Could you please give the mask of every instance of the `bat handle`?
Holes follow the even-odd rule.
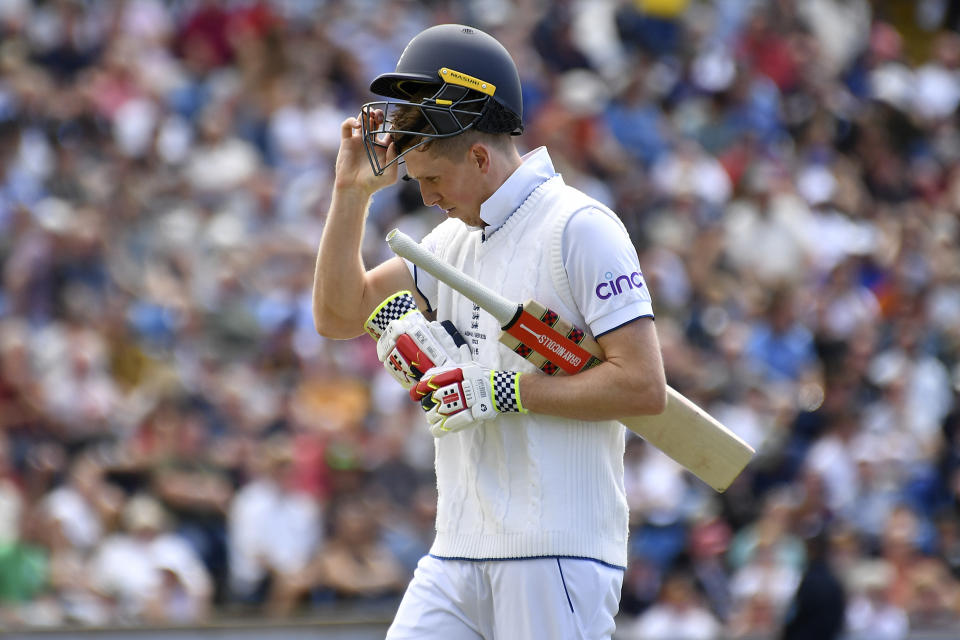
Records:
[[[511,324],[522,309],[521,305],[509,300],[440,260],[407,235],[395,228],[386,235],[386,241],[392,250],[398,255],[405,258],[473,301],[496,318],[502,327]]]

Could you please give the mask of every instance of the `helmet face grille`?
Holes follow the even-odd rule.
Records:
[[[462,87],[445,84],[432,96],[420,102],[402,101],[375,101],[364,104],[361,109],[361,131],[367,156],[375,175],[381,175],[391,165],[398,162],[408,153],[432,140],[455,136],[475,127],[485,119],[491,101],[490,97]],[[418,131],[393,128],[397,107],[406,107],[419,110],[424,123],[423,130]],[[386,149],[390,141],[413,136],[421,139],[389,161],[381,163],[376,149]],[[369,123],[375,121],[371,116],[375,110],[381,110],[384,116],[381,125],[371,129]]]

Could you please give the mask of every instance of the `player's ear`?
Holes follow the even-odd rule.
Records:
[[[490,150],[487,146],[480,143],[475,143],[470,147],[469,154],[469,161],[472,165],[477,167],[481,173],[487,173],[491,164]]]

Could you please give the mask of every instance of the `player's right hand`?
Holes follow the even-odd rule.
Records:
[[[416,307],[413,297],[408,291],[400,291],[384,301],[374,312],[365,324],[366,331],[378,339],[377,348],[378,356],[385,368],[404,388],[409,390],[420,378],[425,371],[434,367],[470,361],[471,355],[468,345],[452,323],[448,321],[440,322],[428,321]]]
[[[396,182],[398,175],[398,163],[392,163],[381,176],[376,176],[371,167],[363,141],[361,118],[369,118],[368,128],[373,129],[382,124],[385,116],[382,110],[376,109],[344,120],[341,125],[341,141],[335,166],[335,190],[357,190],[369,196],[375,192]],[[387,136],[385,148],[374,147],[374,151],[379,157],[380,165],[384,166],[396,157],[395,145]]]
[[[494,371],[475,362],[469,362],[440,367],[427,371],[409,392],[412,399],[420,401],[424,407],[432,436],[438,438],[475,426],[486,420],[490,420],[503,413],[527,413],[520,402],[519,381],[520,373],[513,371]]]

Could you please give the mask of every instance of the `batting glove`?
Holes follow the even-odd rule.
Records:
[[[495,371],[473,362],[467,364],[450,366],[427,371],[419,382],[410,389],[411,398],[423,404],[432,434],[436,438],[471,427],[483,421],[491,419],[504,412],[527,413],[520,402],[519,387],[519,373],[512,371]]]
[[[369,334],[377,339],[377,353],[386,370],[406,389],[410,389],[425,371],[438,366],[469,361],[471,357],[470,349],[451,321],[435,322],[428,321],[418,309],[410,292],[402,291],[393,295],[378,306],[364,325]]]

